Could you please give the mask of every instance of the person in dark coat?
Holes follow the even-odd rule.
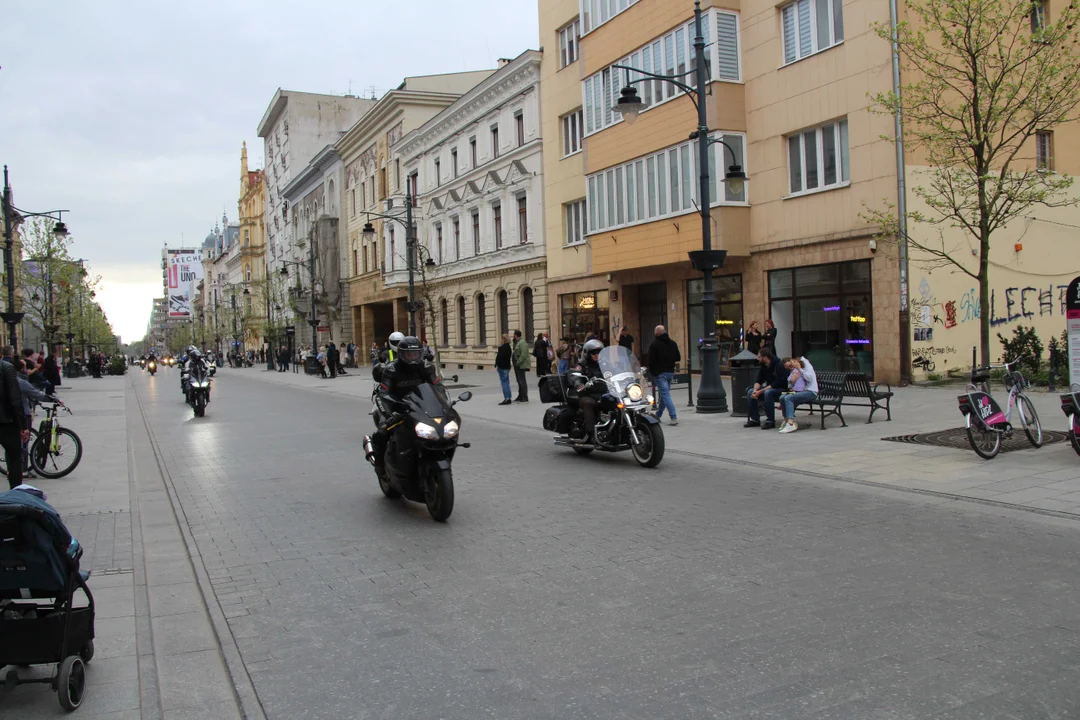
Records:
[[[45,379],[55,387],[59,387],[62,383],[60,369],[60,362],[55,354],[51,354],[44,360],[43,367],[43,375]]]
[[[14,357],[11,362],[0,362],[0,445],[5,451],[8,470],[9,485],[12,489],[23,483],[22,443],[29,439],[29,429],[23,409],[22,392],[19,385],[17,372],[13,364]]]
[[[536,359],[536,369],[537,377],[542,377],[547,375],[550,371],[551,360],[548,356],[548,352],[549,344],[541,333],[536,336],[532,352],[533,357]]]
[[[508,405],[512,404],[511,393],[510,374],[513,367],[512,356],[512,351],[508,336],[504,333],[501,339],[501,343],[497,351],[495,363],[497,373],[499,377],[504,399],[499,405]]]
[[[658,325],[655,329],[655,339],[649,349],[648,356],[648,367],[650,375],[654,378],[658,392],[658,408],[656,414],[657,419],[661,418],[666,407],[670,416],[670,425],[674,426],[678,424],[676,407],[671,397],[670,388],[676,366],[681,360],[681,355],[677,343],[670,338],[664,326]]]
[[[339,354],[334,342],[329,342],[326,352],[326,365],[329,370],[329,378],[336,378],[337,376]]]

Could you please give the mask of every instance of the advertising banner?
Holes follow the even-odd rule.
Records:
[[[1080,383],[1080,277],[1076,277],[1068,286],[1065,302],[1066,308],[1067,337],[1068,343],[1070,383]]]
[[[169,319],[192,319],[192,305],[197,283],[203,276],[202,264],[199,251],[195,249],[168,249],[167,254],[168,315]]]

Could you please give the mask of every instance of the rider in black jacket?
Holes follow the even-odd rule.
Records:
[[[379,474],[383,472],[386,444],[389,438],[388,428],[398,420],[393,415],[385,416],[383,403],[379,402],[378,395],[388,395],[397,400],[403,399],[412,389],[424,384],[439,385],[439,379],[434,365],[424,360],[422,346],[418,339],[412,336],[403,338],[396,346],[396,360],[377,366],[373,373],[378,384],[375,389],[376,403],[379,407],[382,421],[377,430],[371,437],[375,466]]]
[[[596,395],[602,394],[606,389],[606,385],[602,382],[588,387],[587,382],[597,378],[604,378],[598,363],[599,354],[604,348],[602,341],[593,339],[586,342],[582,349],[580,364],[575,369],[573,378],[578,395],[577,399],[571,399],[571,403],[576,404],[582,412],[587,434],[586,441],[595,443],[595,428],[598,416],[599,403]]]

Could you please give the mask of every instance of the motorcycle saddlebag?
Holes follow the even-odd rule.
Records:
[[[564,378],[560,375],[548,375],[538,379],[538,388],[540,399],[542,403],[562,403],[566,401]]]
[[[569,433],[576,411],[574,407],[569,406],[567,407],[559,408],[560,412],[556,421],[556,425],[555,429],[558,433],[563,434]]]
[[[552,432],[556,431],[559,417],[562,410],[560,407],[551,407],[545,411],[543,419],[543,428],[547,431]]]

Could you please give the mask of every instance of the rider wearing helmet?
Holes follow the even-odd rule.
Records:
[[[400,343],[405,339],[403,333],[396,331],[389,336],[388,343],[388,347],[384,349],[380,352],[380,362],[385,363],[392,363],[396,358]]]
[[[435,366],[424,359],[423,346],[417,338],[403,336],[396,344],[396,357],[394,361],[388,362],[381,366],[381,374],[376,375],[377,384],[375,394],[387,394],[396,399],[401,399],[414,388],[424,384],[438,385],[439,381]],[[376,469],[381,472],[383,467],[386,443],[389,438],[387,427],[391,418],[382,417],[378,428],[371,438]],[[380,402],[376,401],[381,410],[384,406]]]
[[[606,389],[603,383],[589,387],[587,383],[595,378],[603,378],[598,362],[598,358],[605,345],[598,339],[591,339],[586,342],[582,348],[579,365],[575,368],[574,373],[570,376],[570,380],[578,394],[577,398],[571,398],[571,403],[576,404],[582,412],[588,441],[595,441],[594,433],[598,415],[599,404],[596,394],[600,394]]]

